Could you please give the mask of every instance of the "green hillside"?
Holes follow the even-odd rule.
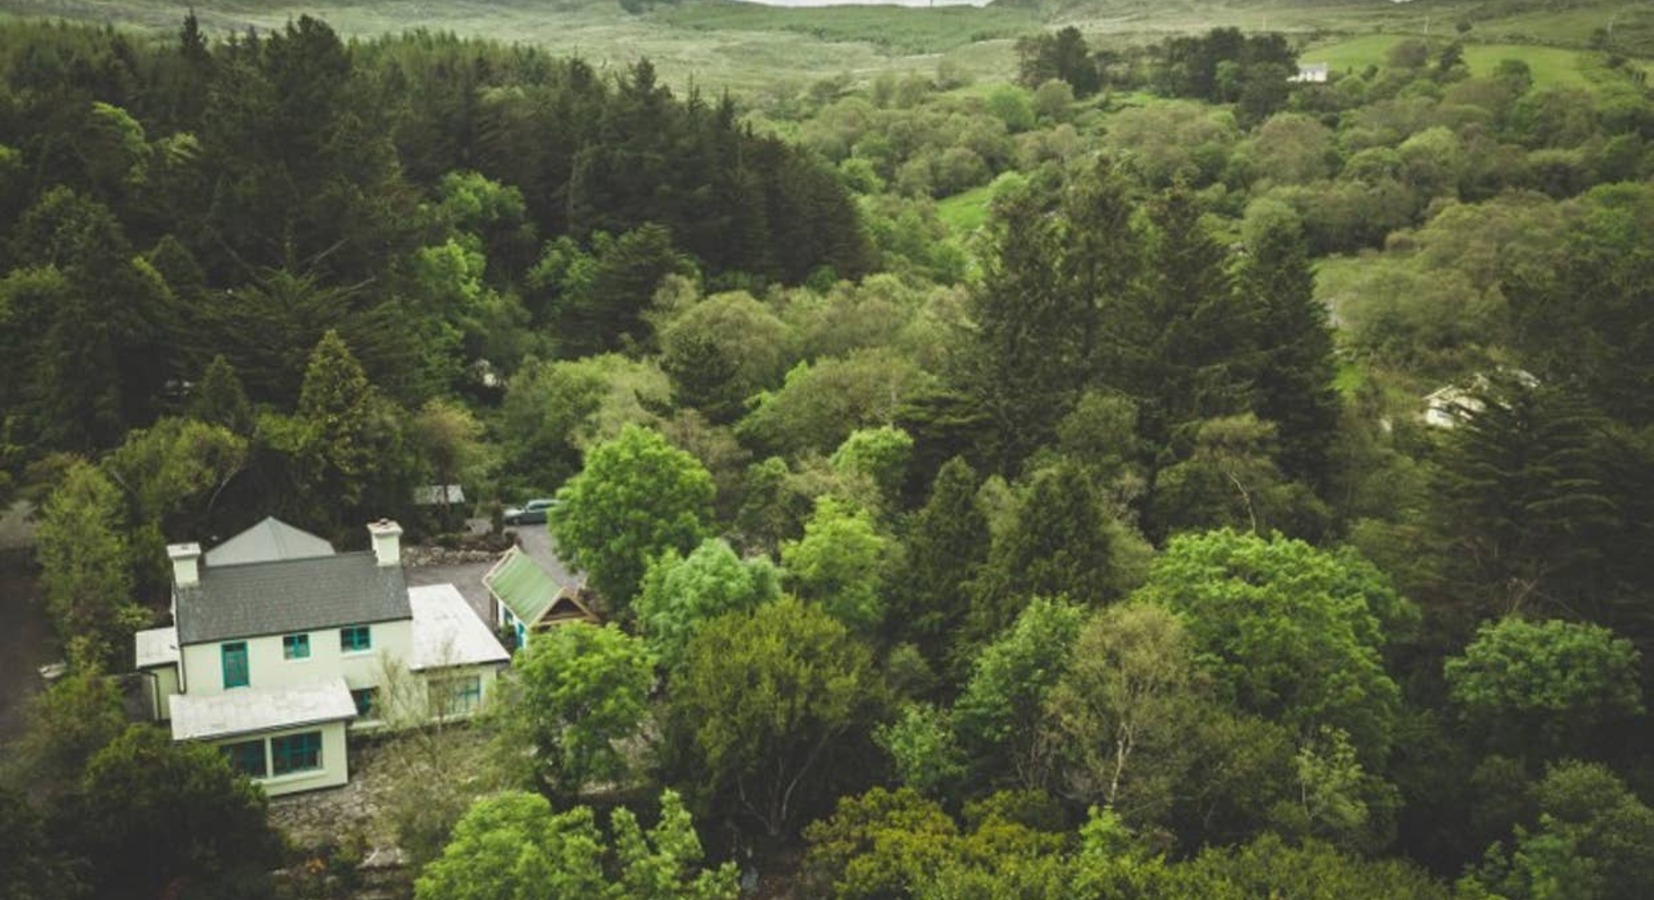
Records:
[[[1582,80],[1568,54],[1548,53],[1533,44],[1581,51],[1596,42],[1626,54],[1654,58],[1654,7],[1630,0],[1571,3],[1565,11],[1537,1],[1396,3],[1379,0],[1299,2],[1292,0],[1183,0],[1149,3],[1138,0],[1097,0],[1081,3],[995,3],[987,7],[909,8],[858,5],[824,8],[781,8],[721,0],[650,4],[604,0],[473,0],[436,4],[397,0],[370,3],[208,1],[195,6],[204,28],[213,33],[254,28],[269,32],[302,15],[322,16],[342,34],[359,37],[422,29],[536,45],[581,56],[599,66],[619,67],[646,55],[674,85],[698,84],[761,92],[844,73],[859,81],[885,70],[934,72],[942,65],[966,77],[1001,80],[1012,72],[1010,42],[1023,33],[1073,24],[1096,44],[1149,42],[1170,33],[1197,32],[1220,26],[1283,31],[1312,47],[1325,44],[1339,68],[1379,62],[1387,46],[1404,36],[1450,39],[1464,23],[1468,62],[1475,68],[1514,55],[1505,45],[1521,45],[1540,83],[1575,84]],[[178,4],[157,0],[0,0],[0,17],[45,17],[98,22],[140,29],[173,31],[182,11]]]

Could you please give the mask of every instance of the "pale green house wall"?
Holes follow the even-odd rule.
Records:
[[[212,742],[219,747],[256,739],[264,741],[267,771],[270,765],[270,739],[311,731],[320,731],[322,739],[321,769],[254,779],[270,797],[344,785],[349,781],[349,768],[346,747],[346,730],[344,721],[334,721],[320,724],[242,736]]]
[[[381,686],[387,666],[398,666],[409,656],[412,643],[411,620],[396,620],[370,624],[371,648],[364,651],[345,652],[340,647],[340,629],[334,628],[299,633],[309,634],[310,656],[304,659],[284,659],[283,634],[246,639],[248,654],[249,687],[277,687],[320,683],[342,676],[352,690]],[[186,692],[198,695],[221,693],[225,691],[221,644],[234,641],[185,645],[181,650]]]
[[[168,665],[150,669],[153,676],[151,683],[153,693],[151,699],[155,718],[163,720],[170,719],[170,704],[171,696],[179,692],[178,666]]]

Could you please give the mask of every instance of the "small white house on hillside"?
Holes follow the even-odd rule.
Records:
[[[1476,372],[1467,382],[1440,387],[1425,396],[1422,418],[1426,425],[1437,428],[1453,429],[1482,412],[1485,407],[1485,398],[1494,383],[1485,373]],[[1540,385],[1537,377],[1522,369],[1500,367],[1498,374],[1500,378],[1526,389],[1531,389]]]
[[[339,785],[349,780],[346,731],[382,726],[389,711],[466,717],[480,704],[510,656],[451,584],[408,588],[400,561],[400,526],[388,520],[370,524],[373,550],[338,554],[328,542],[270,517],[204,554],[196,543],[168,546],[174,574],[173,625],[136,634],[137,667],[150,677],[155,718],[170,721],[174,740],[203,740],[221,747],[235,767],[261,782],[270,796]]]
[[[1330,63],[1311,63],[1309,64],[1300,64],[1298,74],[1289,78],[1290,83],[1327,83],[1330,75]]]

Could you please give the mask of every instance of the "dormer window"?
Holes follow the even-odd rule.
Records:
[[[295,634],[282,637],[284,660],[300,660],[310,658],[309,634]]]
[[[353,626],[340,629],[340,641],[341,651],[345,653],[360,652],[371,650],[371,635],[369,626]]]

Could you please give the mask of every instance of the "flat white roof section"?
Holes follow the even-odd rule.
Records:
[[[343,677],[326,683],[288,687],[236,689],[209,695],[175,694],[170,699],[171,724],[173,740],[213,739],[285,729],[351,718],[357,715],[355,704]]]
[[[448,667],[509,662],[510,656],[488,626],[482,621],[452,584],[440,584],[408,588],[408,599],[412,614],[412,650],[408,668],[415,671]]]
[[[135,667],[141,669],[180,664],[180,655],[177,639],[176,627],[169,626],[162,628],[150,629],[136,632],[134,636],[135,646]]]

